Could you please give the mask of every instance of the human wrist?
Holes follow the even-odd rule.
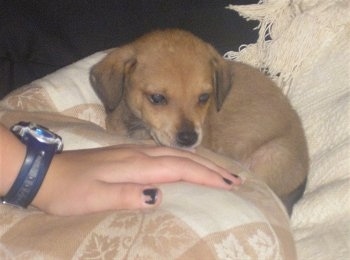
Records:
[[[1,125],[0,128],[0,189],[0,196],[4,196],[9,190],[17,177],[24,160],[26,152],[26,146],[20,142],[8,129]]]
[[[52,160],[55,154],[61,152],[63,148],[62,138],[45,127],[31,122],[19,122],[11,127],[11,130],[16,136],[26,147],[26,156],[16,179],[11,187],[5,196],[1,197],[2,203],[21,207],[25,208],[30,205],[40,188],[42,184]]]

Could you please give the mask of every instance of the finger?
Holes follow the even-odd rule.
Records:
[[[184,150],[161,146],[147,145],[133,145],[128,144],[126,145],[122,145],[109,147],[101,149],[99,155],[102,156],[104,162],[110,161],[111,170],[115,173],[115,166],[113,163],[117,162],[121,164],[128,164],[127,168],[131,169],[130,165],[134,165],[136,169],[139,165],[141,172],[148,167],[140,167],[142,163],[146,163],[152,157],[162,157],[166,156],[173,157],[185,158],[189,159],[206,167],[214,171],[219,174],[226,179],[230,180],[236,185],[242,182],[237,175],[234,174],[219,166],[213,162],[199,155]],[[125,171],[126,175],[131,174],[131,171]],[[85,156],[82,156],[82,160],[86,160]],[[93,159],[99,160],[95,155]],[[110,150],[114,150],[116,152],[111,153]],[[128,181],[124,179],[119,179],[124,181]],[[155,168],[154,165],[149,167]],[[88,153],[91,151],[84,151]],[[107,170],[106,173],[111,172]],[[83,152],[79,153],[83,155]],[[170,160],[169,163],[173,163]]]
[[[66,203],[60,204],[50,208],[49,210],[51,214],[66,216],[67,215],[79,215],[104,211],[115,210],[131,210],[152,208],[156,207],[161,203],[162,197],[162,193],[157,187],[124,183],[118,184],[114,184],[99,182],[90,189],[88,193],[84,195],[84,201],[78,200],[76,202],[70,198],[70,201],[66,201]]]
[[[111,183],[129,183],[152,184],[181,181],[188,181],[213,187],[226,188],[231,188],[231,184],[239,185],[242,181],[238,178],[233,176],[227,171],[206,159],[192,153],[165,147],[143,146],[132,146],[122,146],[118,147],[118,158],[113,157],[117,153],[109,153],[104,150],[99,155],[103,155],[104,164],[100,164],[100,169],[94,168],[94,171],[98,171],[100,180]],[[95,155],[91,160],[99,160]]]
[[[165,155],[178,157],[182,157],[190,159],[204,166],[209,168],[214,171],[215,171],[224,177],[230,180],[236,184],[242,183],[238,176],[221,167],[215,163],[204,157],[186,150],[170,148],[168,147],[161,147],[157,146],[159,147],[149,147],[145,151],[148,155],[155,156],[165,156]]]
[[[223,172],[220,168],[221,174],[218,174],[218,171],[216,167],[212,168],[202,164],[196,162],[191,159],[171,156],[171,157],[162,156],[157,158],[159,169],[156,174],[152,176],[161,183],[166,182],[170,182],[185,181],[207,186],[228,189],[232,188],[232,185],[237,185],[241,184],[241,180],[232,176],[228,173]]]
[[[226,178],[211,169],[188,158],[171,156],[162,156],[156,157],[142,156],[144,157],[139,157],[137,162],[126,162],[118,164],[118,174],[111,173],[102,175],[105,182],[122,182],[148,184],[167,183],[181,181],[185,181],[208,186],[213,187],[229,189],[231,188],[233,184],[240,184],[240,180],[234,177],[232,181],[228,178]]]

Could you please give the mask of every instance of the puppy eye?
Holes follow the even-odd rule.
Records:
[[[151,94],[150,96],[149,94],[149,99],[152,104],[157,105],[163,105],[167,104],[167,100],[164,95],[160,94]]]
[[[210,94],[206,93],[204,93],[200,95],[198,100],[200,104],[204,104],[209,100]]]

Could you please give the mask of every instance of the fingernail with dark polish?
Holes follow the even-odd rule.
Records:
[[[153,205],[156,203],[158,195],[158,189],[146,189],[143,191],[143,195],[146,197],[145,202],[146,204]]]
[[[237,178],[240,178],[238,175],[231,173],[231,175]]]
[[[232,185],[234,183],[232,181],[228,179],[223,177],[224,182],[229,185]]]

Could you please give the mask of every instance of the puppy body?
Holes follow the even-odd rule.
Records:
[[[120,134],[143,139],[152,137],[157,144],[183,148],[192,148],[202,145],[214,151],[230,157],[242,163],[254,174],[266,182],[285,203],[290,210],[294,200],[289,203],[291,195],[298,197],[304,192],[299,188],[304,184],[308,169],[308,155],[306,143],[300,120],[286,98],[276,85],[260,72],[250,66],[225,60],[208,44],[187,32],[176,30],[166,30],[151,33],[125,46],[115,49],[91,69],[91,83],[104,104],[108,113],[107,120],[107,128]],[[292,193],[297,190],[297,194]]]
[[[239,63],[231,63],[233,79],[231,92],[227,96],[222,110],[218,112],[213,108],[209,111],[204,132],[203,145],[213,150],[228,156],[240,162],[261,178],[283,199],[293,190],[304,183],[308,170],[308,155],[306,142],[300,119],[278,87],[259,71],[247,65]]]

